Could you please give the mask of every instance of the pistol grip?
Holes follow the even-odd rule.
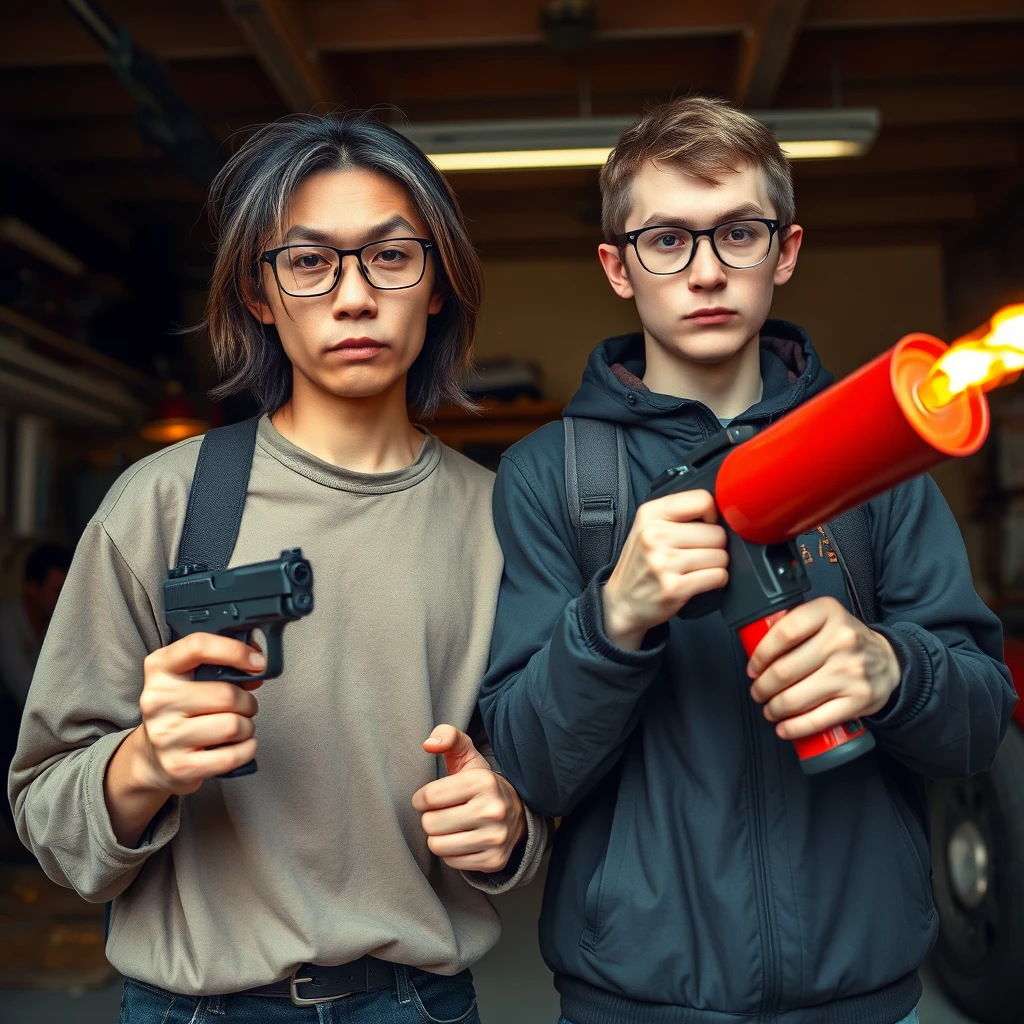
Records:
[[[218,665],[203,664],[194,669],[194,681],[225,681],[239,685],[260,677],[244,673],[239,673],[229,667]],[[257,762],[254,760],[216,777],[221,778],[235,778],[245,776],[257,772]],[[224,633],[247,644],[251,640],[252,630]]]

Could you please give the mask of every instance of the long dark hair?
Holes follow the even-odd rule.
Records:
[[[258,260],[283,219],[289,199],[302,181],[318,171],[356,167],[384,174],[406,189],[436,244],[436,284],[448,293],[442,310],[429,318],[424,347],[408,373],[407,401],[426,414],[444,402],[470,407],[459,383],[469,363],[482,289],[482,273],[455,195],[444,178],[415,144],[365,111],[339,115],[295,115],[262,126],[229,160],[211,184],[209,202],[211,218],[218,241],[205,320],[221,382],[211,393],[215,399],[249,391],[264,414],[280,408],[292,394],[292,368],[273,326],[262,325],[245,305],[263,294]]]

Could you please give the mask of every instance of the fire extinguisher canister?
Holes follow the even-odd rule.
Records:
[[[914,334],[790,413],[727,455],[718,473],[716,499],[721,515],[737,533],[749,540],[769,545],[795,537],[951,457],[973,454],[981,447],[988,433],[990,418],[987,400],[977,388],[966,391],[940,410],[926,408],[915,393],[947,346],[929,335]]]

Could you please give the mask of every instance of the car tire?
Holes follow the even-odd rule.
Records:
[[[940,920],[940,931],[932,963],[943,987],[959,1009],[983,1024],[1024,1024],[1024,1002],[1021,998],[1021,978],[1024,971],[1024,732],[1012,723],[990,771],[967,779],[941,780],[932,785],[930,798],[933,889]]]

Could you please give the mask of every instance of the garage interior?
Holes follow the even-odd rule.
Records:
[[[1008,303],[1024,302],[1024,9],[1019,0],[719,0],[715,4],[560,0],[483,4],[465,0],[96,0],[38,0],[6,11],[0,41],[0,599],[18,596],[25,554],[42,541],[73,545],[108,488],[128,465],[172,441],[251,414],[245,400],[213,402],[207,394],[216,381],[199,322],[210,274],[213,241],[204,211],[205,188],[220,165],[258,125],[289,113],[367,108],[403,131],[521,122],[532,129],[552,118],[585,132],[599,121],[634,118],[649,104],[695,92],[728,98],[770,121],[801,110],[816,113],[819,137],[846,114],[864,115],[871,126],[854,156],[793,160],[798,220],[807,233],[795,279],[777,292],[772,313],[806,326],[827,366],[840,378],[915,330],[953,341]],[[600,208],[596,166],[449,171],[483,261],[486,292],[476,349],[484,395],[481,417],[443,408],[426,424],[444,440],[493,467],[503,448],[560,413],[598,340],[638,328],[634,309],[611,293],[596,259]],[[102,956],[102,914],[42,879],[4,820],[0,837],[0,1021],[110,1020],[119,1000],[118,981]],[[978,592],[1002,616],[1009,637],[1024,636],[1024,389],[993,393],[993,434],[981,453],[934,471],[964,535]],[[486,1021],[555,1020],[558,1004],[533,939],[541,886],[499,901],[509,925],[499,947],[476,971]],[[968,1020],[931,976],[921,1014],[923,1024]]]

